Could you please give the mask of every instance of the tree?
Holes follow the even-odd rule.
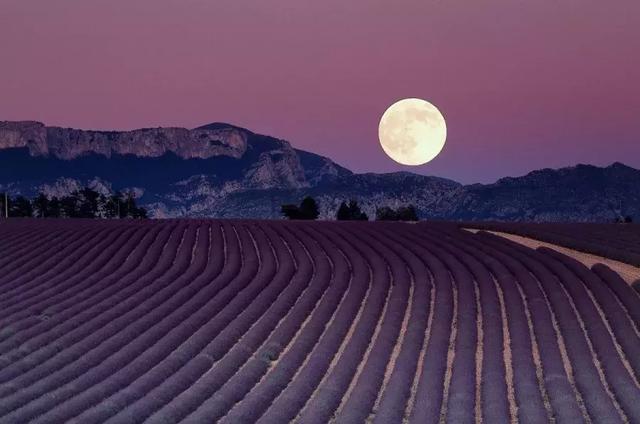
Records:
[[[112,197],[114,203],[115,211],[115,217],[120,218],[125,218],[127,215],[126,203],[125,199],[125,195],[118,190]]]
[[[417,211],[413,205],[399,207],[397,210],[395,210],[387,206],[381,207],[376,210],[376,220],[387,221],[418,221]]]
[[[336,217],[337,220],[350,220],[350,210],[346,203],[347,202],[342,201],[340,205],[337,212]]]
[[[103,202],[104,213],[106,218],[120,218],[119,213],[119,203],[120,205],[119,193],[104,198]]]
[[[50,201],[44,193],[40,193],[33,201],[34,214],[39,217],[42,218],[49,216],[49,205]]]
[[[342,202],[337,212],[336,216],[337,220],[368,220],[368,216],[363,212],[361,210],[356,200],[350,200],[348,205],[344,202]]]
[[[314,220],[318,218],[319,214],[318,206],[315,200],[312,197],[308,196],[301,201],[300,207],[294,204],[285,204],[281,205],[281,212],[286,219],[295,220]]]
[[[301,215],[300,219],[309,220],[313,220],[317,219],[319,215],[319,211],[318,206],[315,200],[312,197],[308,196],[302,200],[299,210]]]
[[[124,200],[124,216],[130,218],[139,219],[143,218],[147,218],[147,213],[146,209],[142,207],[138,207],[135,200],[135,195],[131,192],[127,192],[126,196]]]
[[[623,216],[621,215],[617,217],[614,222],[620,224],[626,224],[633,223],[633,217],[629,215]]]
[[[284,204],[282,205],[281,206],[281,211],[282,215],[288,219],[292,220],[295,219],[300,219],[301,214],[298,206],[293,204]]]
[[[61,203],[59,199],[54,196],[49,200],[48,205],[48,215],[46,216],[53,218],[60,218],[61,216]]]
[[[397,221],[398,219],[396,211],[391,208],[387,206],[382,206],[384,207],[377,208],[376,211],[376,220],[383,221]]]
[[[79,205],[80,201],[78,197],[78,192],[73,192],[71,195],[62,197],[60,201],[61,217],[70,218],[79,218],[80,216]]]
[[[9,202],[9,217],[32,217],[33,213],[33,208],[31,202],[26,198],[22,196],[19,196]]]
[[[351,217],[354,220],[368,220],[368,216],[361,210],[356,200],[351,200],[349,204],[349,208]]]
[[[134,219],[146,219],[147,217],[147,212],[145,208],[136,206],[135,198],[131,197],[128,200],[129,203],[128,212],[127,216]]]
[[[93,190],[87,187],[85,187],[77,193],[78,201],[78,216],[82,218],[96,218],[98,211],[98,202],[100,194]]]
[[[403,221],[418,221],[417,213],[415,207],[412,205],[408,205],[410,206],[402,207],[398,208],[397,212],[398,218],[398,220]]]
[[[133,213],[132,218],[137,219],[147,219],[148,217],[148,212],[146,208],[142,207],[136,207],[134,214]]]
[[[8,197],[7,193],[0,193],[0,217],[8,217]]]
[[[127,192],[125,196],[123,201],[124,209],[124,216],[127,217],[131,217],[132,211],[134,210],[135,206],[135,201],[133,196],[131,192]]]

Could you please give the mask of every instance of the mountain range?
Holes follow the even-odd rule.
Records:
[[[299,202],[305,195],[312,195],[319,203],[322,218],[332,218],[342,200],[356,199],[370,217],[375,216],[376,207],[414,204],[421,219],[610,222],[622,216],[640,217],[640,171],[619,163],[604,167],[581,165],[559,169],[541,169],[520,177],[503,178],[492,184],[464,185],[448,179],[403,172],[381,174],[369,173],[357,174],[325,157],[292,147],[289,142],[228,124],[214,123],[193,129],[177,128],[151,128],[128,131],[92,131],[47,126],[35,121],[0,122],[0,190],[32,197],[41,191],[49,196],[63,196],[86,185],[105,194],[116,190],[133,192],[152,217],[276,218],[280,216],[280,204]]]

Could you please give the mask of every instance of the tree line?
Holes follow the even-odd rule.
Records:
[[[281,206],[281,212],[284,217],[288,219],[305,220],[316,220],[319,216],[319,208],[315,199],[307,195],[299,205],[291,204],[285,204]],[[381,207],[376,209],[376,213],[375,220],[382,221],[418,221],[417,211],[412,204],[407,206],[402,206],[396,209],[387,206]],[[369,220],[368,215],[362,211],[356,200],[353,199],[348,202],[343,201],[340,205],[336,213],[336,220],[360,220],[365,221]]]
[[[22,196],[10,197],[0,193],[0,215],[5,217],[5,211],[8,212],[8,217],[65,218],[132,218],[137,219],[148,218],[146,209],[137,205],[134,195],[129,192],[125,193],[117,192],[110,195],[104,195],[86,187],[59,198],[55,196],[49,197],[42,193],[32,199]]]
[[[106,219],[121,218],[132,218],[136,219],[147,218],[147,212],[145,208],[138,206],[132,193],[126,193],[116,192],[110,195],[105,195],[90,188],[86,187],[59,198],[55,196],[49,197],[42,193],[32,199],[22,196],[10,197],[0,192],[0,216],[5,216],[5,209],[8,213],[8,217],[63,218],[102,218]],[[316,220],[319,216],[319,206],[314,198],[308,196],[303,199],[299,205],[291,204],[285,204],[281,206],[281,212],[285,218],[299,220]],[[414,205],[408,205],[395,209],[385,206],[376,209],[375,221],[419,221]],[[342,201],[336,213],[336,220],[356,220],[365,221],[369,220],[368,214],[363,212],[355,199],[348,202]]]

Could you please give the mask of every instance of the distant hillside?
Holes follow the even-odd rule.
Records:
[[[620,216],[631,216],[640,219],[640,171],[619,163],[604,168],[588,165],[581,165],[556,170],[546,169],[535,171],[521,177],[500,179],[495,184],[483,185],[478,184],[467,186],[448,216],[455,219],[551,222],[558,221],[586,221],[609,222]]]
[[[376,207],[414,204],[422,218],[475,220],[588,221],[610,221],[621,215],[640,216],[640,171],[618,163],[606,168],[583,165],[557,170],[544,169],[518,178],[504,178],[493,184],[464,186],[451,180],[403,172],[384,174],[356,174],[325,157],[293,148],[289,142],[224,123],[214,123],[193,129],[177,128],[156,128],[127,131],[90,131],[46,126],[39,122],[0,122],[0,191],[32,196],[41,191],[51,196],[66,194],[86,184],[101,191],[133,190],[154,217],[201,217],[278,218],[280,204],[298,201],[304,195],[311,194],[320,201],[322,217],[333,217],[340,202],[353,198],[358,200],[367,214],[373,217]]]

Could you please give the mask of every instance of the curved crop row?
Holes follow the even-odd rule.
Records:
[[[628,263],[640,267],[640,224],[595,224],[573,223],[508,223],[474,222],[468,224],[469,228],[474,228],[511,233],[540,240],[546,242]]]

